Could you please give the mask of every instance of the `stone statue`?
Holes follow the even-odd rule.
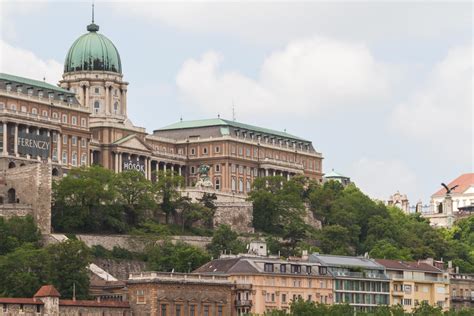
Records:
[[[204,165],[199,166],[198,171],[198,175],[199,177],[197,182],[195,186],[198,188],[212,188],[213,186],[212,182],[210,179],[209,175],[209,171],[211,167],[208,165],[202,164]]]

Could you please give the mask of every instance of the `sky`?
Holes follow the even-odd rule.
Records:
[[[474,171],[473,53],[473,6],[471,2],[396,2],[354,1],[257,2],[243,1],[211,2],[95,1],[95,23],[100,26],[100,32],[113,41],[121,56],[124,78],[128,83],[128,114],[135,125],[145,127],[149,133],[158,128],[178,121],[218,117],[232,119],[232,107],[237,121],[283,131],[311,140],[315,149],[324,155],[323,171],[328,173],[332,169],[351,178],[363,191],[373,198],[384,200],[397,191],[408,195],[411,205],[421,201],[428,205],[430,196],[439,189],[441,182],[449,182],[461,174]],[[0,52],[0,71],[55,83],[61,79],[64,59],[71,44],[84,33],[91,20],[91,1],[2,1],[0,5],[1,25]]]

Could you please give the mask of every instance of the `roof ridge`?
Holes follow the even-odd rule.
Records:
[[[69,93],[74,96],[73,92],[60,87],[54,85],[45,81],[42,81],[25,77],[10,74],[6,73],[0,72],[0,80],[13,81],[15,81],[26,85],[30,85],[46,89],[49,89],[59,91],[65,93]]]

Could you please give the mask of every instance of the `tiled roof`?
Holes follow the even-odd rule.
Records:
[[[53,285],[44,285],[38,290],[34,296],[35,297],[60,297],[60,293],[57,291]]]
[[[382,265],[387,269],[399,270],[420,271],[436,273],[441,273],[441,270],[429,264],[423,262],[409,261],[391,260],[387,259],[375,259],[378,263]]]
[[[129,302],[113,301],[100,301],[90,300],[59,300],[59,305],[62,306],[72,306],[93,307],[98,307],[119,308],[128,308],[130,307]]]
[[[273,135],[296,140],[308,142],[308,141],[302,138],[283,132],[247,124],[234,121],[227,120],[219,118],[213,119],[196,120],[186,121],[182,121],[160,128],[155,131],[161,131],[181,129],[197,128],[213,126],[229,126],[242,129]]]
[[[73,95],[74,95],[74,93],[70,91],[51,84],[47,83],[43,81],[35,80],[4,73],[0,73],[0,80],[9,81],[23,84],[45,89],[46,90],[53,90],[57,92]]]
[[[458,185],[458,187],[451,192],[454,193],[462,193],[467,190],[470,186],[474,186],[474,173],[467,173],[461,175],[457,178],[450,182],[450,183],[446,185],[450,188],[456,185]],[[446,189],[442,186],[438,191],[433,194],[432,197],[436,197],[443,196],[446,194]]]
[[[44,303],[42,301],[34,299],[35,298],[4,298],[0,297],[0,304],[13,304],[40,305],[44,305]]]

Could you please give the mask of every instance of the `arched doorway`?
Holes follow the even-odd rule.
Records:
[[[15,168],[16,166],[15,162],[11,161],[10,163],[9,161],[8,168],[10,169],[11,168]]]
[[[8,203],[12,203],[10,204],[16,203],[16,193],[15,189],[12,188],[8,190]]]
[[[59,172],[57,168],[53,168],[52,171],[52,176],[59,176]]]

